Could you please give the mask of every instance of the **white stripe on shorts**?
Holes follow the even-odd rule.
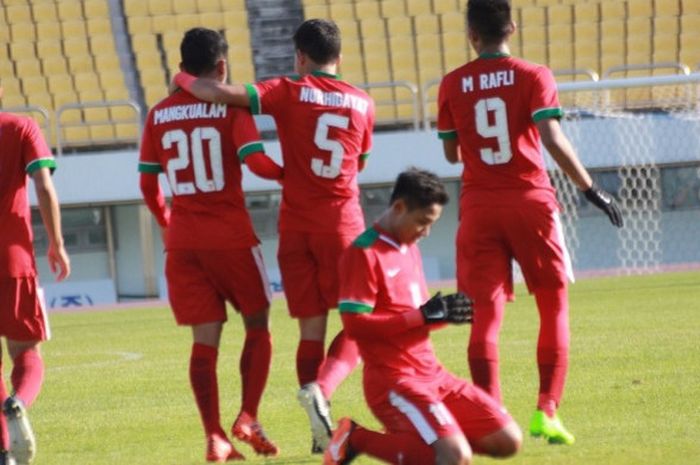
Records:
[[[418,408],[406,398],[398,394],[394,391],[390,391],[389,396],[389,400],[392,406],[396,407],[400,412],[404,414],[416,429],[426,444],[430,445],[438,439],[437,434]]]
[[[252,253],[262,280],[265,288],[265,292],[268,302],[271,303],[272,299],[272,293],[268,275],[267,275],[260,246],[258,245],[251,248]]]
[[[43,288],[39,287],[37,280],[36,282],[37,298],[39,302],[40,308],[42,313],[42,317],[44,324],[46,335],[46,340],[51,340],[51,331],[50,324],[47,311],[46,310],[45,294]]]
[[[563,227],[558,212],[554,211],[556,212],[552,212],[553,219],[555,224],[557,239],[562,249],[566,275],[571,283],[575,282],[575,279],[571,259],[566,244],[563,231]]]

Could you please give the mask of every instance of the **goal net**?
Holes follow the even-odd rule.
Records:
[[[690,74],[563,83],[559,85],[559,95],[566,114],[562,126],[584,164],[601,187],[616,197],[624,217],[624,228],[614,228],[603,213],[585,200],[576,188],[548,157],[550,172],[562,206],[562,217],[568,248],[577,272],[631,274],[700,267],[700,102],[699,98],[700,74]]]

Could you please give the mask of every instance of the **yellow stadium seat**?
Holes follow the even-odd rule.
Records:
[[[436,34],[416,35],[416,49],[418,69],[419,79],[421,85],[428,80],[434,79],[442,76],[443,72],[442,61],[442,57],[439,52],[441,45],[441,40],[440,35]]]
[[[160,33],[173,30],[177,30],[176,16],[168,14],[166,15],[154,15],[152,18],[152,30],[155,32],[160,32]]]
[[[14,23],[9,25],[11,41],[16,42],[34,42],[37,38],[35,25],[32,23]]]
[[[523,42],[522,49],[522,54],[523,58],[531,62],[542,64],[546,64],[546,50],[543,44],[530,44],[526,42]]]
[[[31,58],[27,59],[23,59],[15,60],[15,67],[17,77],[37,75],[41,75],[41,68],[40,61],[35,58]]]
[[[85,17],[89,19],[100,18],[109,18],[110,15],[108,1],[110,0],[83,0],[84,9]]]
[[[458,12],[460,8],[459,4],[456,0],[433,0],[433,12],[438,14],[442,14],[450,12]]]
[[[406,0],[406,10],[408,15],[413,16],[424,14],[431,14],[432,10],[430,4],[431,2],[423,0]]]
[[[678,55],[679,49],[679,38],[677,34],[654,34],[652,38],[653,44],[653,54],[652,61],[656,63],[661,62],[676,62],[680,59]]]
[[[57,19],[57,13],[56,4],[52,2],[32,2],[31,7],[34,21],[38,23],[44,23],[55,22]]]
[[[693,34],[700,31],[700,14],[688,14],[680,17],[680,28],[682,34]]]
[[[4,74],[0,82],[4,90],[5,95],[14,94],[21,94],[22,90],[21,89],[21,81],[12,74]]]
[[[198,13],[197,4],[193,1],[173,1],[173,10],[174,14],[191,14]]]
[[[218,0],[196,0],[197,10],[201,13],[205,13],[214,12],[219,13],[222,11],[221,2]]]
[[[62,145],[69,147],[72,146],[79,146],[86,145],[90,143],[90,139],[89,130],[88,126],[73,126],[69,127],[62,127]]]
[[[121,67],[120,63],[119,58],[116,54],[98,54],[93,57],[95,64],[95,68],[98,73],[102,74],[110,72],[117,72],[121,74]]]
[[[86,92],[90,90],[100,90],[100,83],[97,74],[94,72],[87,72],[85,73],[74,73],[73,77],[75,88],[78,92]]]
[[[15,60],[22,59],[28,59],[36,56],[35,48],[34,43],[30,42],[19,42],[15,43],[9,43],[10,51],[10,57]]]
[[[94,56],[100,55],[104,55],[109,56],[115,52],[114,37],[110,34],[101,34],[99,35],[92,35],[89,37],[90,47]]]
[[[236,10],[232,11],[224,11],[224,18],[227,28],[234,27],[241,29],[248,29],[248,24],[247,13],[243,10]]]
[[[570,70],[574,68],[574,53],[572,44],[570,42],[558,41],[548,43],[548,66],[553,70]]]
[[[167,85],[164,73],[160,66],[155,67],[142,69],[139,72],[141,85],[144,87],[150,87],[163,86]]]
[[[373,0],[365,0],[361,1],[356,1],[354,5],[355,5],[355,17],[359,19],[370,18],[375,18],[380,16],[379,5],[377,1]]]
[[[23,107],[25,107],[27,104],[26,100],[22,94],[16,94],[5,92],[0,100],[2,108],[5,109]]]
[[[115,140],[114,126],[108,123],[106,124],[90,124],[89,129],[90,139],[94,142],[111,142]],[[90,115],[86,114],[86,121],[92,121],[97,119]],[[104,119],[97,121],[105,121]]]
[[[571,25],[573,21],[573,9],[571,5],[556,5],[547,7],[547,24],[550,25],[560,24]]]
[[[33,22],[31,11],[28,5],[27,4],[23,5],[11,5],[6,7],[5,12],[7,20],[7,24],[28,23]]]
[[[135,34],[139,34],[148,33],[152,32],[152,20],[151,16],[132,16],[128,18],[128,28],[132,36]]]
[[[681,13],[681,6],[679,0],[666,0],[660,1],[661,0],[655,2],[655,16],[679,16]],[[700,3],[696,1],[692,2],[687,0],[682,0],[682,14],[684,15],[693,13],[692,3],[694,3],[697,9],[700,10]],[[700,14],[700,11],[695,12]]]
[[[389,18],[400,17],[406,15],[406,10],[404,0],[384,0],[380,2],[381,12],[382,17]]]
[[[43,92],[35,92],[37,91],[25,94],[28,105],[40,107],[50,111],[53,107],[53,100],[51,95],[45,91]]]
[[[347,20],[337,20],[335,21],[337,25],[341,32],[342,40],[344,43],[346,38],[349,39],[355,39],[359,37],[359,23],[355,20],[349,19]]]
[[[85,38],[68,38],[63,41],[63,46],[65,53],[67,57],[76,56],[89,53],[88,44]]]
[[[62,55],[54,55],[42,59],[42,68],[44,75],[48,76],[58,74],[64,74],[68,72],[66,60]]]
[[[192,28],[198,27],[202,26],[199,15],[195,14],[178,14],[174,16],[177,29],[181,31],[186,31]]]
[[[329,17],[329,9],[327,4],[310,5],[306,4],[304,7],[304,15],[305,19],[320,18],[325,18]]]
[[[144,0],[148,2],[148,10],[151,15],[155,16],[170,15],[173,13],[173,9],[171,0]]]
[[[48,93],[49,91],[47,85],[46,78],[42,75],[28,75],[28,76],[20,78],[23,92],[25,95],[30,96],[34,94]]]
[[[520,24],[523,28],[527,27],[531,28],[540,26],[544,26],[546,23],[545,12],[545,8],[541,7],[525,7],[520,10],[521,20]]]
[[[447,32],[442,34],[443,52],[443,59],[445,66],[445,71],[449,71],[460,66],[469,60],[469,46],[466,41],[466,32]]]
[[[533,26],[535,27],[523,27],[521,30],[521,35],[523,46],[527,46],[542,45],[546,42],[546,30],[542,27]]]
[[[64,105],[73,104],[78,103],[78,97],[76,93],[71,88],[70,90],[60,91],[52,91],[54,106],[56,109]]]
[[[412,50],[399,49],[399,51],[393,51],[390,56],[391,58],[391,72],[393,81],[409,81],[407,82],[418,83],[415,55]]]
[[[104,91],[106,101],[126,100],[130,98],[129,92],[122,82],[122,85],[118,87],[107,87]]]
[[[392,17],[387,19],[388,36],[393,38],[394,37],[402,37],[413,36],[413,25],[411,19],[406,16],[401,17]]]
[[[597,41],[599,38],[599,24],[592,22],[578,22],[574,24],[573,33],[574,31],[574,41],[576,42],[580,41],[595,40]]]
[[[681,25],[681,18],[673,16],[669,16],[661,17],[658,16],[653,18],[653,33],[661,35],[668,34],[672,34],[676,35],[679,33]]]
[[[57,2],[58,14],[58,18],[62,21],[70,21],[79,20],[84,18],[82,7],[82,2],[76,1],[63,1]]]
[[[209,12],[203,12],[198,14],[200,19],[200,23],[206,27],[217,30],[221,30],[227,28],[223,17],[221,13]]]
[[[466,31],[466,20],[465,16],[460,12],[448,12],[440,15],[441,29],[443,33],[449,33],[462,31]]]
[[[91,55],[77,55],[68,57],[69,69],[71,73],[85,73],[94,72],[94,65],[93,60]]]
[[[652,0],[627,0],[627,13],[628,17],[633,18],[649,18],[654,16],[654,6]],[[659,1],[655,2],[659,4]]]
[[[414,30],[417,35],[426,34],[437,34],[441,32],[439,23],[438,16],[432,14],[414,15]]]
[[[38,23],[36,28],[37,32],[37,41],[56,41],[62,39],[62,31],[59,23],[55,21],[52,22]]]
[[[9,43],[10,41],[10,37],[9,28],[2,24],[0,24],[0,42],[5,43]]]
[[[132,123],[130,124],[115,124],[115,137],[119,140],[132,140],[136,141],[138,137],[138,125]]]
[[[78,89],[79,100],[81,103],[92,102],[104,102],[104,94],[100,88],[91,88],[89,89]]]
[[[351,19],[355,18],[355,14],[353,4],[352,2],[346,2],[342,3],[333,3],[329,5],[329,10],[330,18],[334,20],[343,19]]]
[[[70,75],[66,74],[60,75],[47,75],[47,81],[48,87],[52,94],[62,94],[74,92],[74,86],[72,78]]]
[[[578,2],[573,5],[574,9],[574,20],[576,24],[581,23],[597,23],[600,19],[600,3],[586,3]]]
[[[571,43],[573,40],[573,33],[572,24],[557,24],[548,26],[547,31],[547,37],[550,42],[562,42]]]
[[[626,60],[627,64],[648,64],[652,62],[652,47],[651,36],[647,35],[636,35],[634,36],[628,36],[627,41],[627,55]]]
[[[617,1],[604,1],[600,3],[601,21],[620,20],[624,19],[626,16],[625,2]]]
[[[360,33],[362,38],[365,39],[383,38],[386,37],[386,26],[384,18],[368,18],[360,21]]]
[[[340,65],[340,75],[343,80],[352,84],[359,84],[365,82],[365,78],[363,66],[363,61],[360,57],[350,56],[352,57],[343,58]]]
[[[647,17],[635,17],[627,19],[626,31],[628,36],[651,36],[652,32],[652,25],[651,18]]]
[[[574,48],[574,69],[590,69],[600,74],[599,55],[598,43],[597,39],[591,40],[586,40],[583,39],[575,41],[573,44]]]
[[[130,19],[135,16],[142,17],[149,16],[150,14],[148,7],[148,0],[123,0],[125,15]]]
[[[108,18],[101,18],[88,18],[87,22],[87,26],[88,36],[103,35],[112,34],[111,23]]]
[[[679,61],[682,63],[694,68],[700,63],[700,49],[697,45],[700,41],[700,32],[686,32],[681,34],[680,39]]]
[[[87,34],[85,21],[79,20],[66,20],[61,22],[62,36],[67,39],[69,38],[74,39],[80,37],[86,37]]]

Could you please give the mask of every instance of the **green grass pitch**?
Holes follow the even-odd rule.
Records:
[[[578,440],[573,447],[549,445],[527,436],[521,453],[509,462],[520,464],[666,465],[700,463],[700,272],[583,280],[571,287],[572,344],[570,370],[561,415]],[[37,465],[115,465],[184,465],[204,463],[204,439],[187,378],[187,366],[191,340],[189,329],[176,327],[167,307],[91,312],[60,313],[52,315],[53,340],[43,346],[47,370],[43,391],[30,413],[38,439]],[[319,464],[322,458],[309,455],[310,435],[305,414],[296,401],[295,354],[297,338],[297,324],[288,318],[283,301],[277,300],[271,313],[274,342],[273,367],[259,416],[269,435],[283,449],[279,458],[258,459],[245,444],[239,447],[251,463]],[[506,405],[522,427],[526,428],[536,400],[537,378],[535,355],[537,317],[533,299],[519,286],[517,302],[508,305],[501,342],[502,382]],[[219,361],[220,394],[224,427],[228,429],[239,407],[238,359],[243,335],[239,318],[234,314],[225,329]],[[465,377],[468,373],[465,356],[469,327],[455,327],[432,333],[438,356],[449,369]],[[363,401],[358,370],[340,387],[333,400],[333,417],[350,415],[363,424],[377,426]],[[332,316],[329,337],[339,329],[336,314]],[[373,464],[374,460],[360,458],[357,464]],[[475,463],[496,463],[479,456]],[[5,354],[6,379],[8,362]]]

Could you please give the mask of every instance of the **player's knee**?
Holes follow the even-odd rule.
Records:
[[[520,429],[515,422],[512,422],[504,428],[498,436],[491,451],[491,455],[495,457],[506,458],[515,455],[521,448],[523,437]]]
[[[439,445],[435,443],[436,461],[436,465],[470,465],[472,461],[472,451],[465,439],[461,440],[452,441],[454,440],[442,440],[438,441]]]

